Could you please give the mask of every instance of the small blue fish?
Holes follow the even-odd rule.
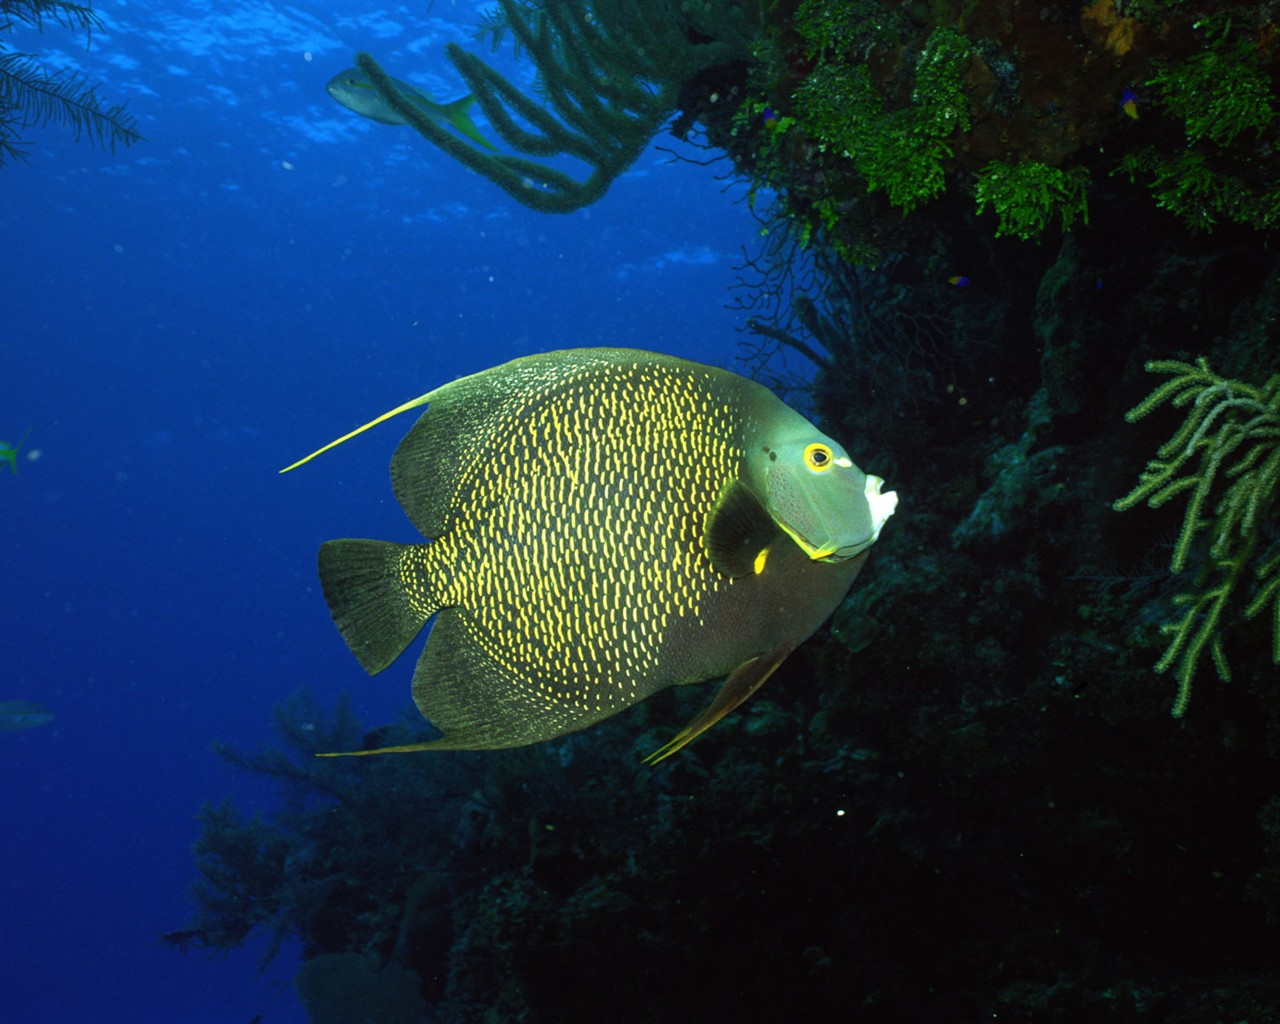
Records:
[[[1122,91],[1121,104],[1121,108],[1128,117],[1134,120],[1139,120],[1139,114],[1136,94],[1132,89],[1126,86]]]
[[[772,108],[766,106],[763,111],[762,118],[764,126],[768,129],[775,129],[779,122],[779,118]]]
[[[953,286],[962,288],[967,287],[970,283],[970,277],[963,275],[956,275],[948,277],[947,282]]]

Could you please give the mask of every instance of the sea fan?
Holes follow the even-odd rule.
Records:
[[[122,104],[104,108],[94,90],[82,76],[69,69],[48,73],[30,54],[9,51],[0,53],[0,165],[8,158],[24,157],[19,130],[52,123],[72,127],[78,140],[83,133],[93,142],[114,148],[116,144],[130,145],[142,139],[134,118],[127,114]],[[42,29],[44,19],[49,18],[74,29],[81,28],[88,34],[102,25],[98,17],[88,6],[46,0],[0,0],[0,31],[20,21]]]

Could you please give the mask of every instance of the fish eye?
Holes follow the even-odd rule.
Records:
[[[823,473],[830,469],[834,462],[833,453],[830,447],[821,443],[814,443],[807,446],[804,451],[804,460],[806,465],[812,472]]]

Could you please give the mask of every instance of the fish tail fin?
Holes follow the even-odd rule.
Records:
[[[414,581],[422,581],[426,589],[411,590],[404,585],[406,559],[412,560],[428,546],[413,546],[373,540],[341,539],[323,543],[319,555],[319,572],[323,592],[339,631],[357,659],[370,675],[379,673],[397,659],[440,605],[431,591],[429,575],[420,571],[413,572]]]
[[[475,100],[475,95],[468,95],[442,106],[445,119],[457,132],[483,147],[496,152],[498,148],[482,135],[470,116],[469,111]]]

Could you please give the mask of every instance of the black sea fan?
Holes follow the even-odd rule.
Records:
[[[83,133],[92,141],[114,149],[116,144],[130,145],[142,139],[134,118],[127,114],[122,104],[104,107],[93,89],[83,77],[71,70],[48,72],[31,55],[5,49],[0,43],[0,165],[8,158],[24,156],[19,130],[35,125],[56,124],[71,126],[78,140]],[[55,0],[0,0],[0,32],[19,21],[42,29],[45,17],[71,28],[83,28],[87,34],[102,24],[98,16],[87,6]]]

